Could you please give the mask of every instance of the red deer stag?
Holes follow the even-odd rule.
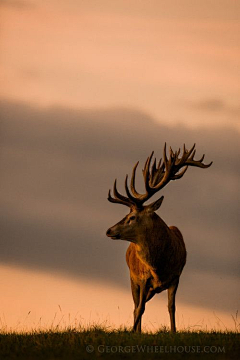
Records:
[[[114,226],[108,229],[106,235],[113,239],[117,239],[126,240],[130,242],[126,255],[127,264],[130,270],[130,274],[132,294],[135,307],[134,312],[134,320],[133,331],[141,332],[141,319],[145,309],[145,303],[151,299],[155,294],[168,289],[168,308],[170,316],[171,328],[172,333],[176,331],[175,318],[175,298],[180,276],[186,261],[186,250],[183,238],[181,233],[176,226],[167,227],[166,223],[154,212],[160,207],[163,200],[163,195],[159,199],[148,205],[142,205],[172,180],[180,179],[185,173],[189,165],[202,168],[208,168],[213,163],[207,164],[203,164],[204,154],[199,161],[194,160],[195,151],[195,145],[188,151],[184,146],[182,155],[179,158],[180,149],[174,153],[170,146],[169,158],[166,156],[166,142],[162,158],[156,166],[156,158],[151,167],[151,161],[153,156],[153,152],[146,162],[143,170],[143,174],[146,192],[143,194],[138,193],[135,187],[135,178],[138,161],[134,167],[131,179],[130,191],[128,185],[128,176],[126,176],[125,187],[127,197],[118,192],[115,179],[114,188],[114,197],[111,196],[111,192],[109,190],[108,200],[113,203],[123,204],[130,208],[130,213]]]

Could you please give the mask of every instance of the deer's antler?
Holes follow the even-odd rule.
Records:
[[[143,195],[138,193],[135,187],[136,170],[139,162],[136,163],[132,171],[131,184],[130,183],[131,193],[128,186],[128,175],[126,176],[125,183],[125,188],[127,197],[122,195],[117,191],[116,184],[116,179],[114,185],[114,199],[111,195],[110,189],[109,191],[108,200],[114,203],[118,203],[129,206],[131,208],[141,208],[145,202],[153,196],[157,192],[165,186],[172,180],[180,179],[184,175],[188,168],[188,166],[193,166],[203,168],[207,168],[211,166],[212,162],[208,164],[203,164],[204,154],[200,160],[194,160],[195,152],[195,143],[189,151],[187,151],[184,143],[182,156],[179,157],[181,150],[174,152],[170,146],[169,157],[167,157],[166,150],[166,142],[165,144],[163,154],[163,162],[161,158],[157,166],[156,163],[156,157],[151,167],[151,163],[154,152],[147,158],[143,171],[143,175],[146,191]]]

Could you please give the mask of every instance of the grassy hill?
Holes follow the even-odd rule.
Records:
[[[67,329],[64,331],[36,331],[29,333],[20,333],[8,332],[0,334],[0,359],[15,360],[51,360],[64,359],[68,360],[103,359],[181,359],[240,359],[240,334],[236,332],[205,332],[201,331],[197,332],[184,331],[173,334],[164,329],[160,330],[155,333],[147,333],[139,334],[133,333],[127,329],[113,330],[109,331],[105,328],[97,327],[93,327],[89,329]]]

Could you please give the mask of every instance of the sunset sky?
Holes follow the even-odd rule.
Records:
[[[188,253],[187,264],[182,275],[177,296],[177,327],[182,328],[234,328],[232,317],[239,308],[239,246],[240,120],[240,2],[230,0],[202,1],[78,0],[0,0],[1,35],[0,40],[0,106],[1,228],[0,275],[1,293],[0,326],[16,329],[50,325],[54,322],[68,325],[78,321],[84,324],[108,322],[114,326],[131,325],[133,306],[125,254],[128,244],[123,241],[112,241],[105,236],[106,230],[127,214],[129,209],[107,202],[107,194],[116,177],[122,193],[126,173],[131,173],[133,165],[139,160],[141,168],[153,149],[157,158],[161,157],[165,141],[175,149],[185,144],[189,148],[196,142],[197,158],[206,153],[206,162],[214,161],[212,167],[206,170],[190,168],[183,179],[168,185],[162,192],[165,198],[159,214],[167,224],[178,226],[183,233]],[[156,329],[160,326],[169,324],[166,293],[162,293],[148,303],[143,321],[146,329]],[[143,186],[139,169],[137,184],[140,192]]]

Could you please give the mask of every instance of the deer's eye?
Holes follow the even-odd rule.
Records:
[[[136,217],[135,216],[131,216],[129,219],[129,221],[135,220]]]

